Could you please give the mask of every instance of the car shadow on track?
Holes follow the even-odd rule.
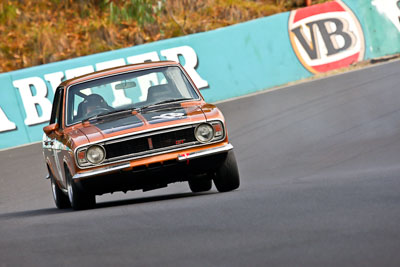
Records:
[[[65,212],[71,211],[71,209],[59,210],[61,209],[53,208],[45,208],[47,209],[42,209],[30,210],[14,212],[4,213],[0,214],[0,221],[3,220],[15,219],[20,218],[24,218],[40,216],[45,216],[58,214],[63,213],[67,213]]]
[[[96,205],[95,209],[106,208],[128,205],[141,204],[154,202],[171,200],[185,198],[197,197],[210,195],[219,193],[210,191],[211,192],[195,193],[181,193],[165,195],[155,196],[140,198],[119,200],[99,203]],[[59,210],[55,207],[53,208],[39,209],[13,212],[5,213],[0,214],[0,221],[5,220],[9,220],[21,218],[27,218],[41,216],[45,216],[61,214],[66,213],[73,212],[72,208]]]
[[[128,199],[112,201],[104,202],[96,204],[96,209],[101,208],[106,208],[118,206],[137,204],[141,204],[153,202],[163,201],[184,198],[197,197],[210,195],[219,193],[210,191],[209,192],[197,193],[179,193],[175,194],[163,195],[147,197],[131,199]]]

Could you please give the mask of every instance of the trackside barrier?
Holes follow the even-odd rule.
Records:
[[[207,32],[121,49],[0,74],[0,149],[16,146],[41,140],[43,127],[49,120],[54,90],[61,81],[98,70],[123,65],[147,61],[170,60],[179,61],[189,73],[207,101],[213,102],[243,95],[262,90],[312,76],[317,73],[343,67],[358,61],[394,54],[400,52],[400,0],[346,0],[330,2],[263,18]]]

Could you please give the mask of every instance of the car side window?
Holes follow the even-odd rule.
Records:
[[[59,127],[61,127],[62,107],[62,98],[63,92],[62,88],[57,88],[54,98],[52,109],[51,117],[50,120],[50,124],[57,123],[59,124]]]

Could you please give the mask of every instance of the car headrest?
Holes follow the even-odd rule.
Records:
[[[148,91],[147,100],[149,102],[157,102],[165,100],[171,98],[176,98],[177,96],[177,92],[168,84],[159,84],[161,85],[156,85],[149,87]]]

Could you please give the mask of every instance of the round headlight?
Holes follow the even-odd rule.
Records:
[[[105,157],[105,153],[104,148],[98,145],[94,145],[90,147],[87,150],[86,156],[88,161],[93,164],[97,164],[101,163],[104,159]]]
[[[195,131],[195,136],[198,141],[203,142],[209,142],[214,136],[214,130],[212,126],[208,124],[205,123],[198,125]]]

